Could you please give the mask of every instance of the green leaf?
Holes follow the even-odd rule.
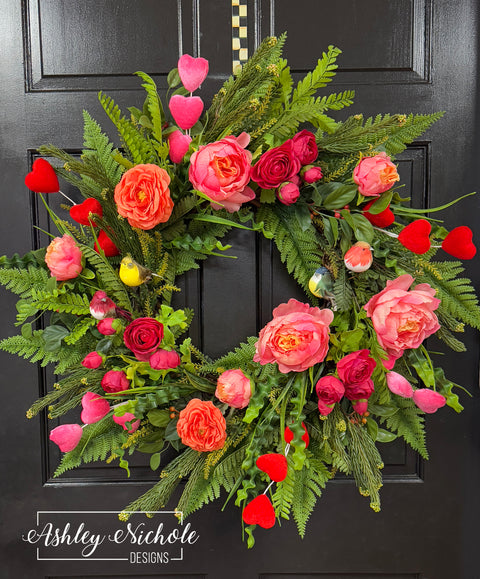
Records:
[[[170,422],[170,412],[167,410],[153,409],[148,412],[147,416],[149,421],[153,426],[160,427],[166,427]]]
[[[357,193],[357,189],[356,185],[349,185],[333,182],[328,184],[333,191],[329,193],[323,202],[324,207],[329,210],[336,210],[341,209],[352,201],[355,197]]]
[[[390,190],[380,196],[370,207],[368,210],[369,213],[375,215],[380,213],[386,209],[390,203],[392,199],[393,194]]]
[[[43,338],[45,342],[45,350],[51,352],[58,350],[61,346],[61,341],[70,333],[68,329],[62,326],[53,325],[47,327],[43,332]]]
[[[261,190],[260,199],[260,203],[264,204],[265,203],[272,204],[270,203],[275,203],[276,199],[275,190],[273,189],[263,189]]]
[[[373,414],[384,417],[389,417],[393,415],[398,412],[398,407],[388,405],[384,405],[380,406],[380,405],[369,404],[369,411]]]
[[[310,211],[308,205],[305,203],[301,203],[297,202],[292,206],[293,212],[298,223],[300,227],[303,232],[307,231],[308,229],[312,227],[312,223]]]
[[[181,82],[180,76],[178,70],[178,68],[174,68],[168,73],[167,77],[167,81],[169,88],[174,88],[178,86]]]
[[[178,435],[177,428],[177,424],[178,420],[176,419],[172,419],[168,424],[165,430],[165,434],[164,437],[166,441],[172,442],[178,440],[180,440],[180,436]]]
[[[372,243],[374,236],[374,230],[372,225],[365,216],[359,213],[352,213],[351,215],[354,225],[354,234],[358,241],[364,241],[368,243]]]
[[[160,465],[161,457],[161,453],[159,452],[155,452],[150,458],[150,469],[154,471],[158,469]]]
[[[377,440],[379,429],[378,425],[376,421],[370,418],[368,418],[366,423],[367,431],[371,438],[375,441]]]
[[[391,442],[397,438],[397,435],[391,432],[381,428],[378,428],[377,437],[376,436],[376,441],[380,442],[385,443]]]

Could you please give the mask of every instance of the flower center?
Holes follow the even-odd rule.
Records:
[[[419,329],[419,325],[418,321],[410,320],[398,328],[399,333],[408,332],[417,332]]]
[[[394,181],[399,181],[400,178],[397,171],[395,167],[385,167],[380,173],[379,177],[382,184],[386,184],[396,182]]]
[[[147,197],[146,193],[142,190],[141,190],[137,193],[137,197],[140,202],[144,202]]]

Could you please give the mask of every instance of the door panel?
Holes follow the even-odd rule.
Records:
[[[97,2],[60,0],[0,1],[1,109],[0,153],[3,164],[0,194],[6,209],[0,213],[1,253],[25,252],[46,240],[34,227],[50,228],[36,197],[22,184],[40,144],[52,142],[76,155],[82,148],[82,108],[86,109],[111,133],[95,93],[102,88],[123,107],[142,104],[140,82],[131,74],[140,69],[152,74],[164,95],[167,75],[181,52],[208,57],[211,73],[201,89],[206,101],[231,73],[233,61],[246,57],[263,36],[289,30],[285,54],[297,78],[313,67],[329,43],[343,48],[338,75],[326,92],[356,88],[355,104],[337,118],[352,114],[447,112],[446,117],[399,157],[399,173],[413,206],[439,205],[479,187],[476,168],[480,148],[474,124],[478,114],[476,79],[478,8],[474,0],[453,3],[446,0],[339,0],[335,3],[315,0],[233,0],[229,2],[198,0],[102,0]],[[480,508],[476,492],[480,478],[480,431],[477,419],[480,403],[477,386],[479,350],[477,335],[466,333],[468,354],[445,354],[443,365],[448,376],[473,392],[473,400],[463,398],[467,411],[458,416],[448,410],[427,419],[431,460],[423,462],[401,442],[381,449],[386,463],[381,514],[374,514],[347,477],[330,482],[311,519],[304,541],[299,539],[292,521],[268,531],[257,530],[255,549],[248,551],[241,541],[240,512],[231,505],[222,513],[220,500],[190,518],[200,537],[181,560],[164,565],[91,560],[78,562],[38,560],[35,548],[20,539],[34,524],[37,511],[118,511],[150,486],[157,477],[141,459],[133,466],[130,480],[121,469],[102,464],[85,466],[56,480],[52,478],[60,453],[48,441],[47,418],[25,420],[25,410],[32,401],[51,387],[55,379],[51,372],[1,353],[4,414],[0,426],[4,449],[2,455],[2,523],[0,533],[2,578],[117,577],[311,579],[445,579],[477,577],[476,531]],[[291,297],[304,297],[286,273],[271,243],[239,230],[229,238],[236,261],[211,257],[199,270],[184,277],[179,301],[196,309],[192,338],[207,353],[216,357],[261,328],[270,318],[273,307]],[[462,224],[477,227],[478,201],[459,204],[444,214],[448,228]],[[1,291],[1,338],[11,334],[15,314],[13,297]],[[479,285],[480,275],[473,263],[466,272]],[[111,519],[105,521],[105,530],[116,528]]]

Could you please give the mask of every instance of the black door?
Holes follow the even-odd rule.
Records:
[[[166,75],[183,52],[209,58],[211,75],[203,88],[203,97],[213,94],[232,70],[233,60],[242,60],[264,36],[288,31],[286,54],[293,71],[299,75],[312,68],[329,43],[343,48],[335,90],[356,89],[356,103],[347,113],[427,113],[444,109],[448,114],[420,140],[410,145],[400,159],[400,175],[415,204],[439,205],[476,188],[479,147],[476,71],[477,63],[478,6],[476,0],[339,0],[332,2],[313,0],[242,0],[238,1],[176,0],[0,0],[0,136],[2,165],[0,226],[1,253],[26,252],[41,241],[34,225],[45,226],[43,215],[22,182],[40,144],[51,142],[75,154],[81,149],[83,107],[108,128],[95,94],[101,89],[109,92],[122,107],[140,104],[139,80],[129,74],[141,69],[153,75],[162,91],[166,89]],[[27,421],[24,410],[55,381],[50,372],[2,353],[1,478],[1,578],[138,577],[308,579],[451,579],[480,577],[476,559],[479,515],[480,446],[478,378],[478,336],[467,335],[468,354],[446,355],[443,364],[451,380],[466,386],[473,394],[461,416],[447,410],[428,420],[431,461],[423,462],[401,445],[383,449],[386,465],[382,513],[374,514],[349,479],[330,482],[312,517],[304,541],[298,538],[293,522],[256,534],[256,547],[249,552],[241,541],[239,509],[214,503],[189,519],[199,538],[174,560],[141,562],[100,560],[47,560],[21,538],[46,511],[118,511],[155,481],[155,475],[141,464],[133,468],[130,480],[120,469],[91,464],[62,479],[52,479],[59,454],[49,445],[46,417]],[[234,264],[213,258],[184,282],[186,302],[197,310],[196,341],[207,353],[217,356],[269,321],[272,308],[296,291],[269,245],[245,231],[230,237],[239,258]],[[478,201],[455,206],[446,216],[447,225],[477,226]],[[15,315],[13,298],[1,292],[1,337],[10,336]],[[115,529],[115,517],[106,513],[95,518],[104,530]],[[478,283],[480,278],[475,262],[467,273]]]

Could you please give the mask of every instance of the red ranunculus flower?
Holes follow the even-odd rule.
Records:
[[[126,327],[123,338],[126,347],[131,350],[137,359],[141,361],[148,361],[152,354],[159,348],[164,335],[163,325],[154,318],[142,317],[134,320]]]
[[[301,164],[295,152],[294,143],[291,138],[282,145],[269,150],[264,153],[253,168],[251,178],[264,189],[272,189],[278,187],[281,183],[292,181],[292,179],[300,170]]]
[[[129,389],[130,383],[125,373],[121,370],[111,370],[106,372],[101,381],[101,385],[104,391],[112,394],[123,391]]]
[[[295,153],[302,166],[311,164],[315,161],[318,155],[318,149],[314,134],[307,130],[302,130],[295,135],[292,139]]]

